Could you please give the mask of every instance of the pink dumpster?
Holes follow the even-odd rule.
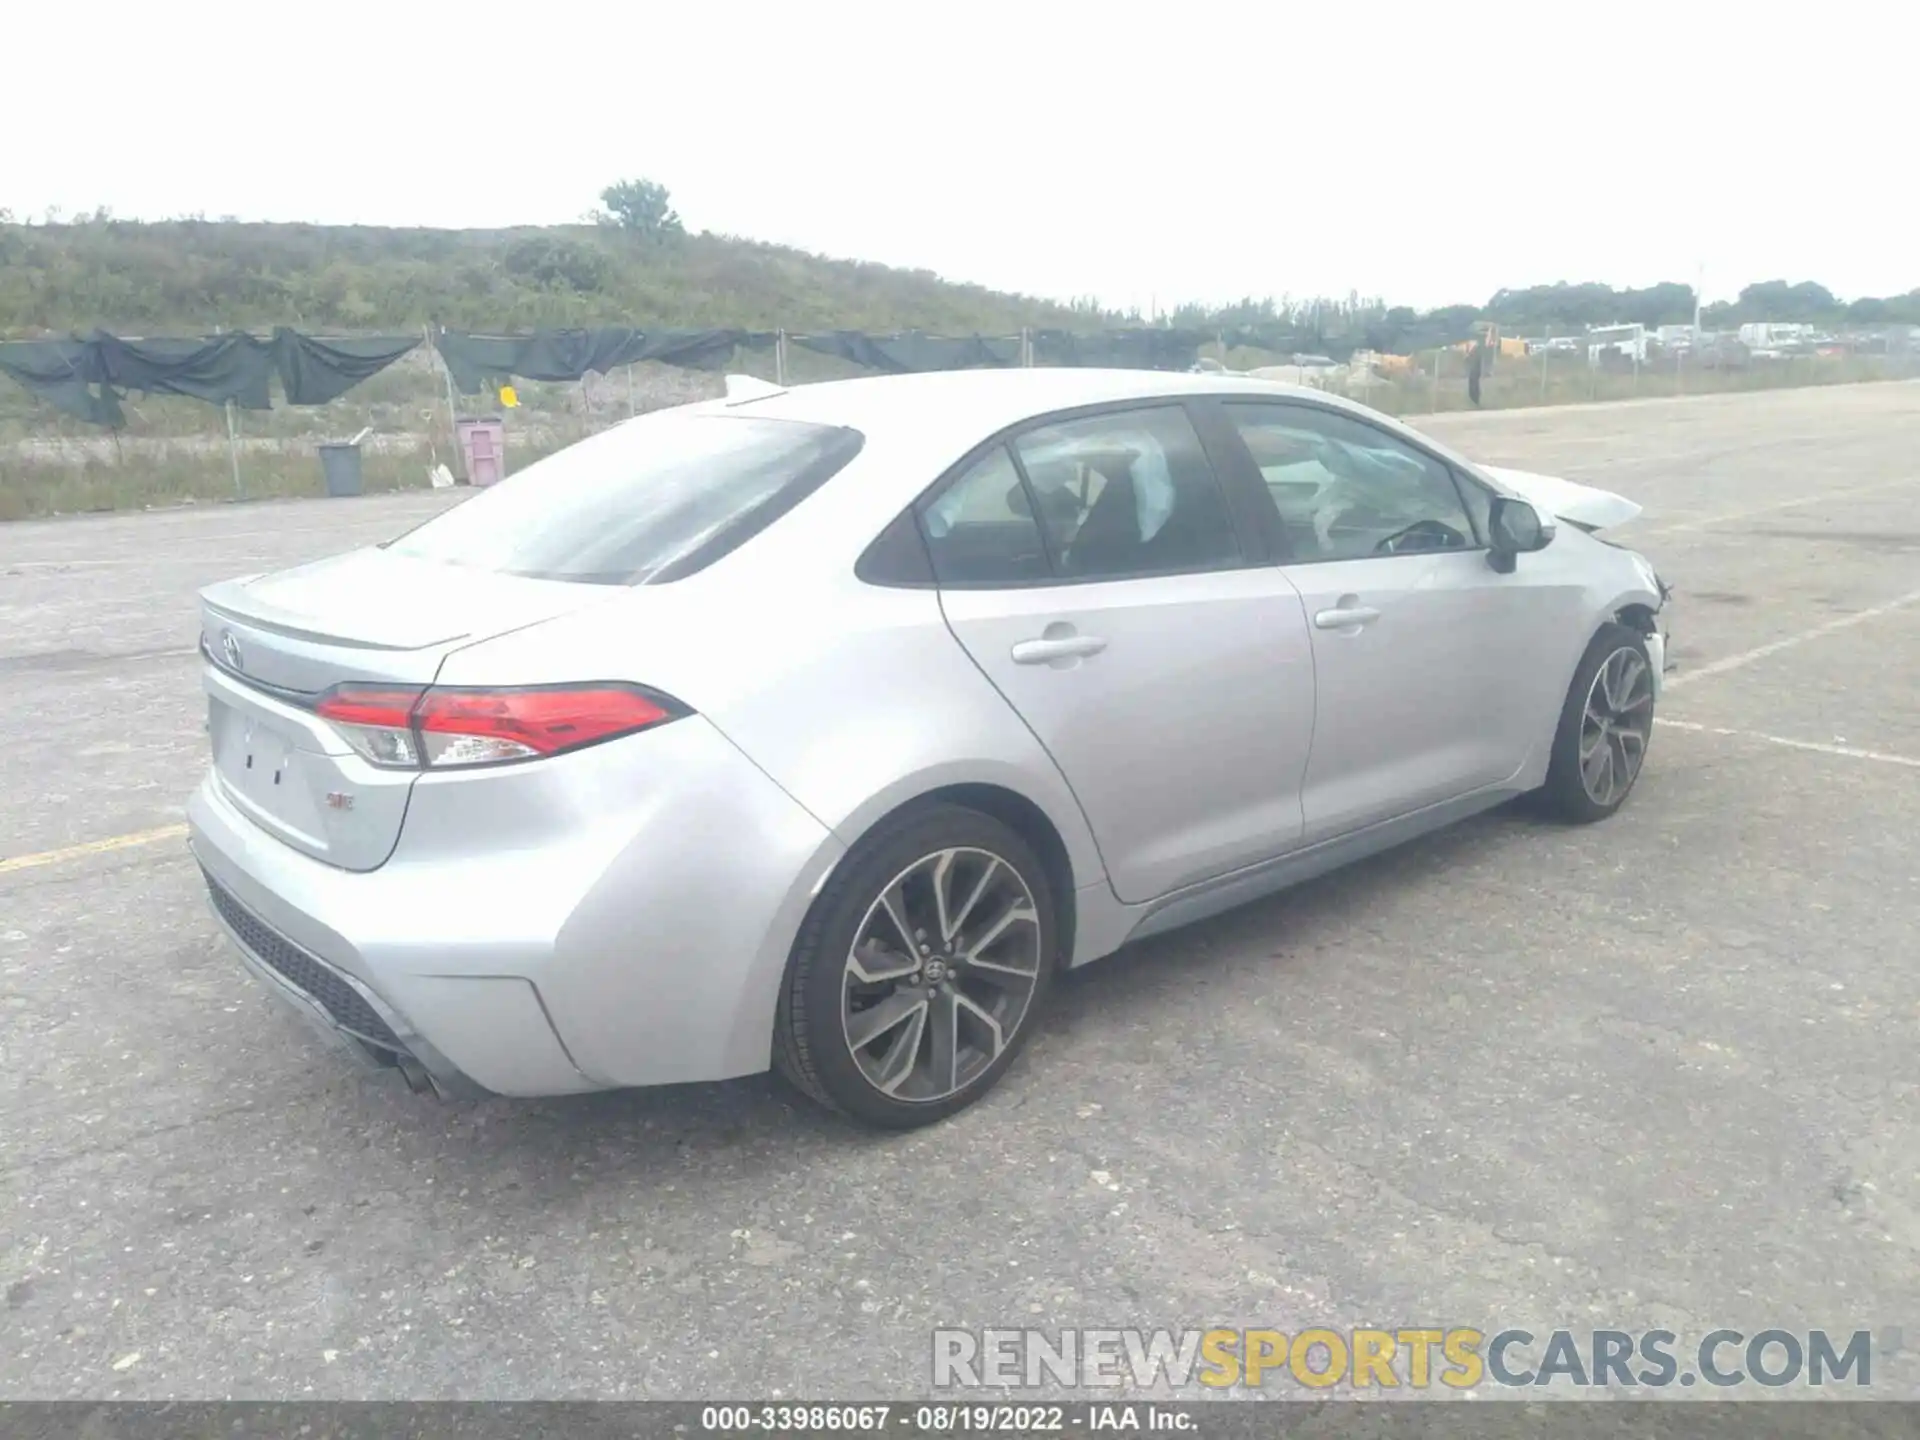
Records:
[[[490,486],[506,476],[505,435],[504,421],[496,417],[486,418],[459,418],[455,426],[463,457],[468,482],[474,486]]]

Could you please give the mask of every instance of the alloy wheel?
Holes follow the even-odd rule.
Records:
[[[1009,861],[984,849],[958,846],[928,854],[898,874],[867,909],[847,955],[842,990],[842,1034],[861,1075],[878,1091],[897,1100],[926,1103],[945,1099],[981,1076],[1007,1048],[1025,1017],[1039,980],[1044,951],[1038,907],[1027,881]]]
[[[1579,766],[1583,787],[1590,800],[1602,807],[1616,806],[1630,789],[1643,762],[1652,724],[1654,703],[1651,665],[1638,649],[1624,645],[1608,656],[1595,674],[1585,702],[1579,745]]]

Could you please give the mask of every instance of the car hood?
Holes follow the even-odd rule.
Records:
[[[1558,518],[1586,529],[1595,530],[1624,524],[1642,514],[1642,506],[1617,494],[1557,477],[1501,467],[1483,466],[1485,473],[1517,495],[1542,507]]]

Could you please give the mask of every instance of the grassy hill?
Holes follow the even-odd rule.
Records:
[[[596,225],[464,231],[201,221],[125,222],[97,215],[69,224],[0,224],[0,339],[105,329],[124,336],[191,335],[289,325],[312,332],[405,332],[433,322],[482,332],[614,323],[640,326],[1011,334],[1023,326],[1093,328],[1109,319],[1098,312],[949,282],[929,272],[832,259],[748,240],[709,235],[648,236]],[[240,413],[231,449],[221,409],[177,396],[128,396],[126,430],[110,435],[60,413],[22,388],[0,378],[0,518],[235,496],[313,493],[318,484],[315,443],[373,431],[365,452],[368,488],[424,484],[430,467],[451,456],[452,419],[436,358],[423,347],[328,406]],[[645,363],[576,385],[523,383],[508,442],[515,466],[634,412],[712,394],[719,377]],[[787,372],[798,381],[856,372],[847,363],[795,348]],[[731,367],[771,374],[772,351],[741,351]],[[491,400],[471,396],[461,407],[492,408]]]
[[[711,235],[649,237],[592,225],[471,231],[178,220],[153,224],[96,218],[70,224],[0,225],[0,337],[103,328],[123,334],[194,334],[286,324],[311,330],[399,331],[433,322],[475,330],[516,330],[555,325],[724,326],[1009,333],[1025,325],[1094,324],[1101,318],[1089,311],[943,280],[930,272],[826,258],[744,239]]]

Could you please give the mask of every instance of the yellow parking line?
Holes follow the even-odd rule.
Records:
[[[145,831],[131,833],[44,852],[0,859],[0,874],[63,862],[92,855],[154,843],[185,838],[188,828],[183,824],[175,824]]]

